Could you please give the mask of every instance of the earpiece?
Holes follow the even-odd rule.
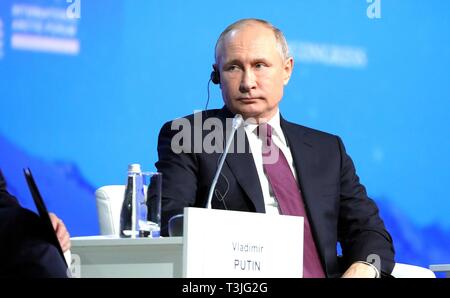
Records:
[[[211,77],[210,75],[211,81],[215,84],[220,84],[220,76],[219,72],[216,67],[213,66],[213,70],[214,69],[211,73]]]
[[[210,75],[210,80],[208,81],[207,88],[207,101],[205,107],[205,111],[207,112],[208,105],[210,97],[210,92],[209,90],[210,82],[212,82],[215,84],[220,84],[220,75],[215,65],[213,65],[213,70]]]

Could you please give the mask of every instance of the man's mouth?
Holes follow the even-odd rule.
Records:
[[[250,103],[255,102],[261,100],[261,98],[255,97],[243,97],[241,98],[240,98],[237,100],[245,103]]]

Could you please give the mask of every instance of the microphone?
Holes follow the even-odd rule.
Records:
[[[210,189],[207,201],[206,208],[211,210],[211,203],[214,191],[225,160],[226,156],[227,155],[233,139],[233,137],[236,131],[244,122],[243,118],[240,114],[236,114],[233,119],[232,128],[230,135],[226,143],[225,149],[222,155],[214,178]],[[170,237],[177,236],[183,236],[183,231],[184,229],[183,224],[184,218],[184,214],[178,214],[173,216],[169,219],[168,226],[168,232]]]
[[[244,121],[242,115],[238,114],[237,113],[233,119],[232,128],[232,129],[228,139],[226,143],[225,149],[220,159],[220,161],[210,188],[206,205],[207,210],[208,209],[212,209],[211,203],[214,191],[220,174],[225,160],[232,142],[235,133],[238,128],[242,125]]]

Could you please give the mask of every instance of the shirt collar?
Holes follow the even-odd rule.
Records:
[[[280,113],[278,108],[277,111],[273,117],[267,122],[272,128],[272,136],[274,136],[278,137],[281,142],[285,145],[287,145],[280,123]],[[254,123],[246,121],[244,123],[244,128],[247,133],[252,133],[256,134],[257,132],[256,127],[257,129],[258,125]]]

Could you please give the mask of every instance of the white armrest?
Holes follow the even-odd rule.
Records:
[[[429,270],[429,269],[417,266],[399,263],[396,263],[394,267],[393,272],[390,274],[396,278],[434,278],[436,277],[433,271]]]
[[[125,185],[111,185],[107,186],[104,186],[96,190],[95,194],[96,196],[96,200],[98,216],[99,220],[100,232],[103,235],[119,235],[120,231],[120,215],[123,199],[125,189]]]

